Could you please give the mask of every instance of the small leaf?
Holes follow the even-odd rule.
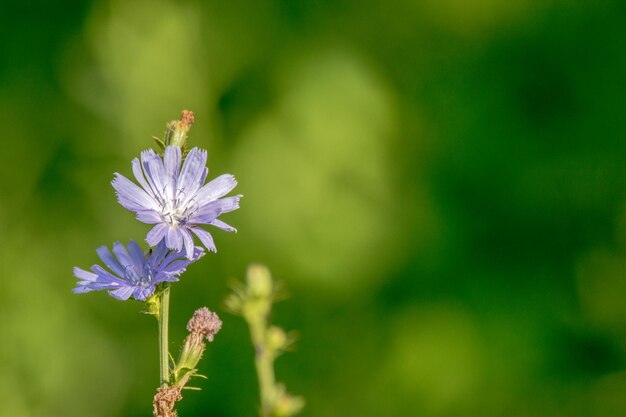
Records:
[[[164,142],[159,138],[155,136],[152,136],[152,138],[157,144],[161,149],[162,150],[164,150],[166,146]]]

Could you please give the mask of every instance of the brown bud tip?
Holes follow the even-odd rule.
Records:
[[[182,113],[181,118],[181,122],[189,127],[195,122],[195,117],[193,112],[188,110],[183,110]]]
[[[205,338],[210,342],[214,341],[214,336],[218,333],[222,326],[222,322],[216,313],[212,312],[207,307],[202,307],[194,312],[193,316],[188,323],[187,330],[191,333],[197,334]]]

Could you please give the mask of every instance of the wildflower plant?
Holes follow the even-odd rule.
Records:
[[[222,326],[219,317],[205,307],[197,310],[188,324],[189,334],[185,340],[178,362],[174,360],[168,349],[169,311],[170,285],[178,280],[187,267],[204,256],[205,250],[217,252],[211,233],[199,226],[210,225],[229,232],[237,230],[217,217],[239,208],[240,195],[225,197],[238,184],[231,174],[222,175],[207,183],[207,151],[197,148],[187,151],[187,136],[194,121],[194,114],[184,110],[181,119],[168,123],[164,139],[154,138],[160,148],[160,154],[151,149],[143,151],[139,157],[132,160],[132,171],[137,184],[117,172],[112,182],[119,202],[123,207],[135,213],[138,221],[154,225],[145,237],[149,248],[145,251],[133,240],[126,246],[120,243],[114,243],[111,250],[105,245],[95,250],[107,269],[97,264],[86,270],[75,266],[74,275],[79,280],[73,291],[80,294],[102,289],[118,300],[134,299],[145,303],[147,313],[157,318],[160,356],[160,385],[153,401],[154,417],[173,417],[177,415],[174,406],[182,397],[181,393],[192,377],[201,376],[197,372],[197,366],[206,348],[205,340],[211,342]],[[204,247],[194,245],[194,234]]]
[[[227,309],[234,314],[242,316],[248,325],[255,354],[255,365],[257,373],[261,403],[259,411],[261,417],[289,417],[298,414],[304,406],[304,399],[298,396],[294,396],[288,393],[284,385],[276,382],[274,367],[274,360],[292,346],[295,338],[292,334],[288,334],[282,328],[268,323],[273,304],[277,301],[280,290],[273,280],[269,269],[262,265],[254,264],[248,268],[245,284],[236,284],[232,293],[225,301]]]
[[[200,389],[187,385],[192,378],[205,376],[198,373],[198,364],[206,349],[206,342],[212,342],[222,326],[220,318],[206,307],[196,310],[187,325],[188,332],[177,361],[170,353],[168,347],[170,285],[178,281],[188,266],[205,256],[205,250],[217,252],[211,234],[201,226],[208,225],[230,232],[237,230],[217,217],[237,209],[242,195],[226,196],[238,183],[231,174],[224,174],[206,183],[208,172],[206,165],[207,152],[196,147],[187,151],[187,136],[194,121],[193,113],[184,110],[181,119],[168,123],[164,139],[154,138],[160,149],[160,154],[151,149],[141,152],[140,158],[134,158],[131,163],[135,183],[120,173],[115,173],[112,184],[120,204],[134,213],[140,222],[153,225],[145,239],[149,247],[145,252],[133,239],[125,246],[119,242],[114,243],[111,250],[106,246],[99,247],[96,252],[105,267],[95,263],[89,271],[75,266],[74,274],[78,281],[73,293],[84,293],[101,290],[122,301],[133,299],[146,303],[146,312],[158,319],[158,330],[160,366],[160,384],[153,399],[153,416],[158,417],[177,417],[176,403],[182,400],[182,389]],[[244,317],[249,327],[255,354],[255,362],[259,383],[261,402],[259,412],[262,417],[286,417],[296,415],[305,403],[302,398],[288,394],[284,386],[275,381],[274,360],[291,346],[294,338],[278,327],[269,324],[268,317],[279,293],[268,269],[260,265],[253,265],[248,269],[246,285],[238,285],[225,303],[229,310]],[[194,234],[203,246],[195,246]]]

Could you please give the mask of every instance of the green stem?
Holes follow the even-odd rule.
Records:
[[[261,401],[261,412],[264,417],[272,416],[275,399],[275,378],[273,366],[273,354],[267,346],[266,339],[267,330],[265,320],[255,320],[249,322],[251,335],[255,351],[255,364],[258,378]]]
[[[159,346],[160,368],[160,382],[162,387],[168,386],[169,378],[169,361],[168,338],[169,312],[169,308],[170,290],[169,283],[165,283],[160,296],[160,303],[158,324],[159,332]]]

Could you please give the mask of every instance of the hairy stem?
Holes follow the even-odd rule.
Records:
[[[160,296],[159,317],[158,322],[160,369],[160,383],[162,387],[167,387],[169,382],[169,361],[168,338],[169,314],[170,286],[166,282]]]
[[[267,324],[265,319],[257,319],[249,322],[251,336],[255,352],[255,364],[258,378],[261,401],[261,412],[263,417],[270,417],[273,412],[273,407],[275,398],[275,378],[273,366],[273,352],[268,348],[266,339],[267,331]]]

